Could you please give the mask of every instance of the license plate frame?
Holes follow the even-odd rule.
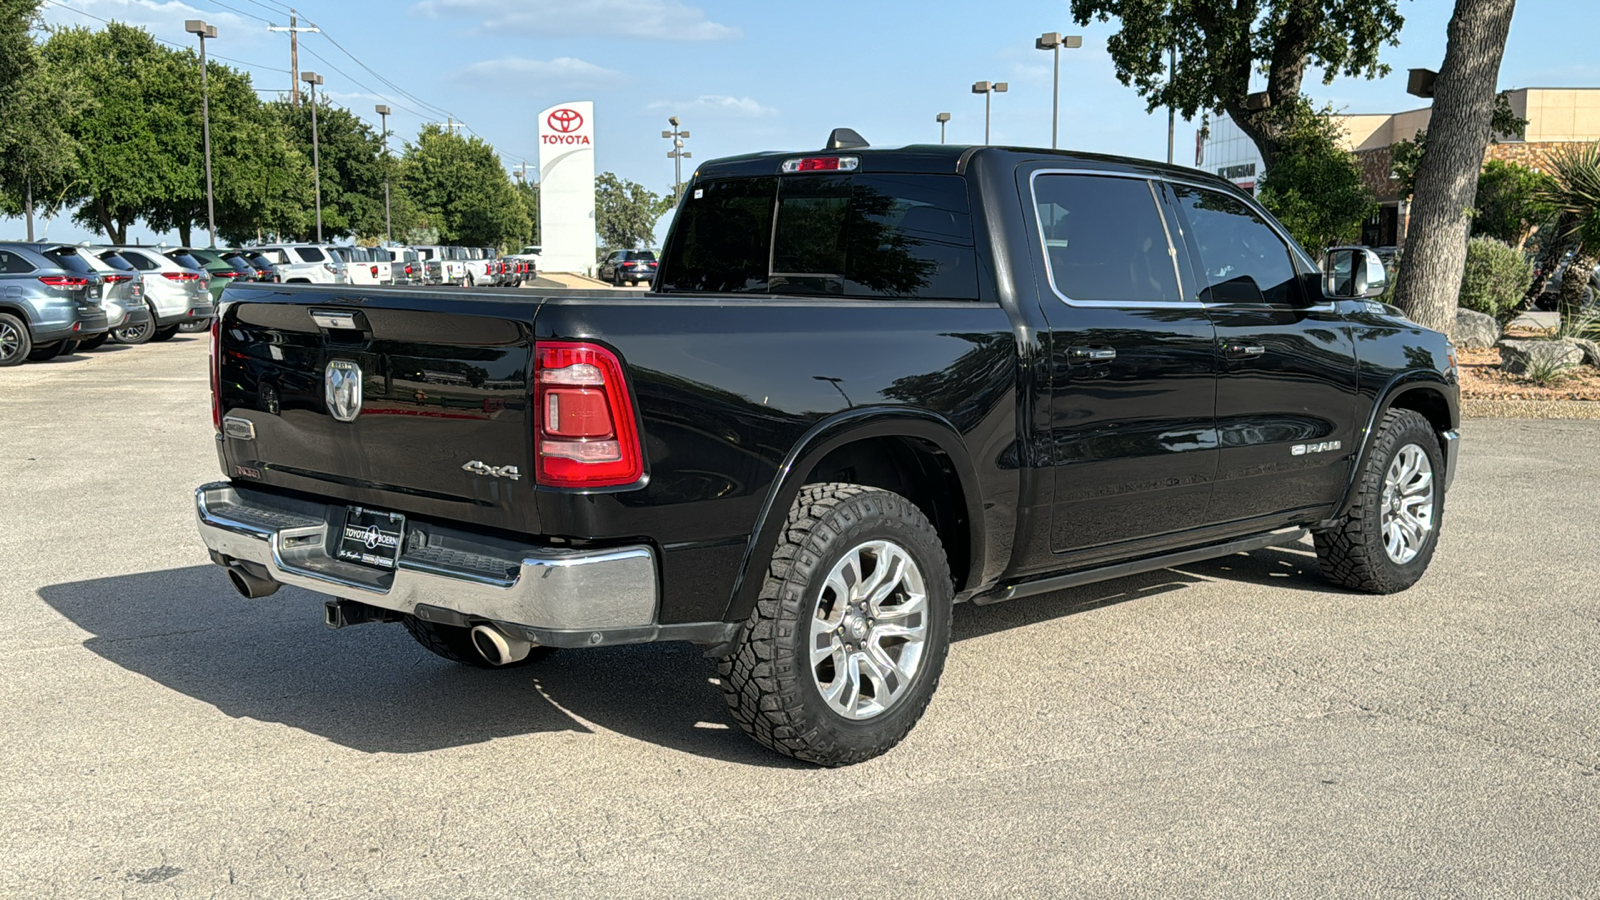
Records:
[[[336,545],[336,558],[342,561],[390,573],[396,569],[404,542],[406,517],[402,514],[356,506],[348,506]]]

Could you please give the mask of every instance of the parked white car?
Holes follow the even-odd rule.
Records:
[[[251,248],[264,256],[278,268],[282,283],[346,284],[349,280],[342,262],[331,245],[304,244],[278,244]]]

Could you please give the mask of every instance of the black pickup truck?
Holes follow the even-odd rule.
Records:
[[[226,480],[197,489],[198,526],[214,560],[250,598],[290,585],[325,594],[328,625],[399,621],[429,651],[472,666],[524,665],[555,649],[683,640],[709,647],[733,716],[754,739],[781,753],[829,766],[883,754],[908,733],[935,691],[948,649],[954,602],[988,603],[1302,539],[1310,532],[1328,580],[1347,589],[1386,594],[1412,585],[1432,558],[1458,446],[1458,390],[1452,345],[1379,302],[1383,267],[1361,248],[1332,250],[1326,274],[1249,195],[1197,171],[1120,158],[1019,148],[922,146],[875,150],[841,129],[823,151],[742,156],[703,164],[682,196],[652,292],[535,291],[236,284],[226,289],[212,340],[215,441]]]

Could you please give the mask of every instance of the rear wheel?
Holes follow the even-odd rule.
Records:
[[[1413,585],[1426,570],[1436,547],[1444,500],[1442,477],[1445,473],[1440,445],[1431,424],[1421,414],[1410,410],[1391,410],[1385,415],[1357,484],[1357,495],[1349,512],[1332,528],[1316,534],[1314,540],[1321,570],[1330,581],[1350,589],[1379,594],[1395,593]]]
[[[420,644],[432,653],[449,660],[474,667],[503,669],[520,667],[545,658],[554,652],[553,648],[534,646],[525,658],[516,662],[499,665],[491,664],[478,651],[473,642],[470,628],[429,622],[410,615],[404,615],[401,622],[408,633]]]
[[[0,367],[8,367],[18,365],[27,360],[32,348],[31,337],[25,324],[17,317],[7,313],[0,313]]]
[[[722,687],[733,718],[757,742],[784,755],[827,766],[849,765],[882,755],[901,741],[920,718],[937,686],[948,650],[953,589],[944,549],[933,526],[913,503],[892,492],[850,484],[806,485],[792,507],[754,609],[740,631],[732,653],[718,663]]]
[[[146,343],[153,337],[155,329],[155,311],[153,307],[147,307],[150,314],[149,321],[116,329],[111,332],[112,338],[119,343],[134,345]]]
[[[154,328],[150,340],[158,342],[169,340],[178,333],[180,325],[174,325]]]

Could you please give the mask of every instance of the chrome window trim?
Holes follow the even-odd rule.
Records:
[[[1149,175],[1133,172],[1072,168],[1040,168],[1029,175],[1029,191],[1046,274],[1046,281],[1052,293],[1060,300],[1070,306],[1083,307],[1136,309],[1166,308],[1204,310],[1203,304],[1187,300],[1132,303],[1108,300],[1075,300],[1063,293],[1056,285],[1048,251],[1048,242],[1043,230],[1043,223],[1038,213],[1037,180],[1041,175],[1080,175],[1121,178],[1145,181],[1147,185],[1155,179]],[[1167,237],[1169,257],[1177,270],[1176,252],[1167,223],[1165,210],[1152,192],[1152,201]],[[1178,282],[1179,295],[1182,296],[1182,278]]]

